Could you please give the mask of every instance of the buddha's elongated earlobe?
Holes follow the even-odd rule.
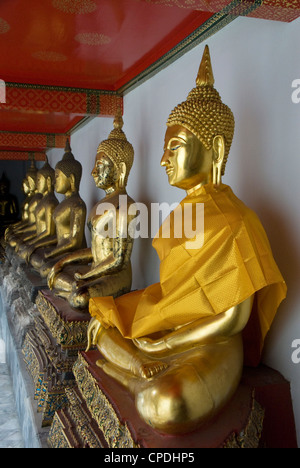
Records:
[[[48,176],[46,180],[47,190],[49,192],[51,192],[53,186],[53,182],[50,176]]]
[[[70,182],[71,192],[73,193],[77,191],[76,187],[75,178],[75,177],[72,173],[70,176],[70,180],[69,178]]]
[[[126,163],[122,162],[119,169],[120,169],[119,184],[119,188],[125,188],[126,172]]]
[[[218,135],[214,137],[213,142],[213,164],[212,168],[213,178],[213,184],[217,186],[221,185],[222,169],[225,153],[225,144],[224,137],[220,135]]]

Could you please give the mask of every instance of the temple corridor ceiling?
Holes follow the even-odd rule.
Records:
[[[291,22],[300,16],[300,0],[288,1],[282,0],[80,0],[1,0],[0,7],[0,159],[26,159],[34,152],[36,159],[43,159],[45,151],[50,148],[63,148],[68,135],[85,120],[97,116],[113,116],[122,102],[123,95],[186,52],[222,28],[228,26],[238,16],[254,17],[277,21]]]

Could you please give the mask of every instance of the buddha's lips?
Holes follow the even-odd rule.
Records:
[[[173,173],[174,172],[174,168],[170,166],[166,168],[166,172],[168,176],[169,175]]]

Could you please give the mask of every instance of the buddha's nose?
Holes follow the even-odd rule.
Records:
[[[165,150],[163,156],[161,160],[161,163],[160,163],[162,167],[166,166],[168,164],[169,158],[169,151],[167,150]]]

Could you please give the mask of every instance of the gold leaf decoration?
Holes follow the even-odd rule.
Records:
[[[32,56],[37,59],[42,61],[49,62],[62,62],[67,60],[67,57],[64,55],[60,53],[52,51],[48,51],[44,50],[46,51],[38,51],[33,53]]]
[[[75,14],[85,14],[94,12],[97,8],[97,4],[92,0],[52,0],[52,5],[56,8],[66,13]]]
[[[75,36],[75,40],[82,44],[92,46],[104,45],[109,43],[111,42],[111,38],[105,35],[100,33],[87,32],[83,32],[81,33],[80,33]]]
[[[0,34],[2,34],[6,33],[10,30],[10,26],[4,19],[0,18]]]

